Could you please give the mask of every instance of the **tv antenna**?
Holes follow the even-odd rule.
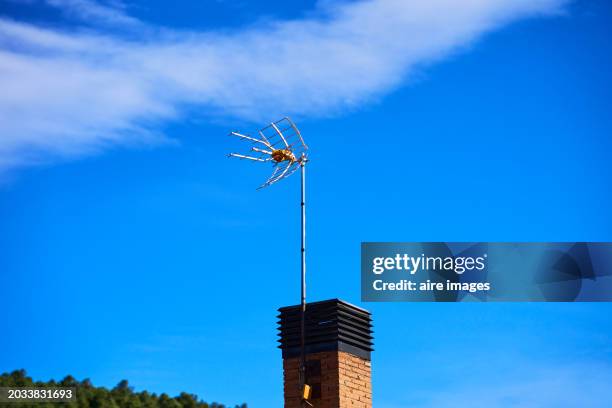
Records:
[[[299,381],[302,406],[313,406],[309,401],[311,392],[311,388],[306,382],[305,339],[306,284],[306,219],[305,214],[306,198],[305,181],[306,183],[305,171],[308,160],[307,152],[308,148],[304,141],[298,128],[287,116],[280,120],[272,123],[257,132],[257,136],[247,135],[232,131],[230,135],[238,138],[248,143],[250,147],[248,154],[229,153],[229,157],[265,163],[272,163],[272,173],[266,181],[258,187],[258,190],[272,185],[288,177],[299,169],[301,170],[301,332],[300,336],[301,346],[299,373]]]

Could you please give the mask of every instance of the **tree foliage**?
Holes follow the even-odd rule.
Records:
[[[10,373],[0,374],[0,387],[17,387],[21,388],[32,387],[46,388],[57,387],[74,387],[76,391],[76,400],[71,402],[39,402],[35,403],[23,402],[14,406],[22,408],[56,408],[60,407],[73,408],[229,408],[222,404],[214,403],[207,403],[201,400],[195,395],[184,392],[174,398],[164,393],[158,395],[146,391],[136,392],[129,385],[127,380],[121,380],[112,390],[102,387],[95,387],[89,379],[78,381],[69,375],[59,382],[52,380],[46,382],[38,381],[33,381],[31,377],[28,377],[25,370],[17,370]],[[247,408],[247,404],[235,405],[235,408]]]

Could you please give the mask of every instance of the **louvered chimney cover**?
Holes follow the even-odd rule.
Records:
[[[371,315],[368,311],[338,299],[309,303],[306,308],[305,321],[305,353],[309,354],[327,351],[340,351],[349,353],[369,361],[371,352],[373,351]],[[300,356],[300,305],[279,308],[279,341],[283,359]]]

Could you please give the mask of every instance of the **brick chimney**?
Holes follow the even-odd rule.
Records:
[[[372,408],[371,371],[372,332],[371,315],[368,311],[338,299],[309,303],[306,308],[305,323],[306,382],[311,388],[311,397],[308,402],[315,408]],[[300,306],[279,308],[279,340],[282,351],[284,379],[284,408],[302,408],[301,390],[299,382],[300,350]]]

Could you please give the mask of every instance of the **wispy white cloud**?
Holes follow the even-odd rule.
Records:
[[[270,119],[280,115],[313,116],[327,115],[368,103],[404,83],[419,65],[435,62],[468,45],[485,33],[517,19],[559,13],[566,0],[443,0],[417,1],[397,0],[331,1],[320,2],[317,14],[297,20],[268,22],[231,32],[187,32],[143,26],[138,40],[98,28],[64,30],[38,27],[25,23],[0,18],[0,169],[56,158],[89,154],[113,145],[158,142],[165,139],[158,131],[160,123],[180,118],[186,107],[198,106],[203,114],[258,120]],[[46,0],[54,5],[106,27],[110,24],[138,26],[141,22],[123,13],[121,7],[104,6],[88,0]]]
[[[16,3],[35,5],[46,5],[57,9],[67,16],[88,23],[92,23],[100,25],[106,24],[118,26],[143,26],[143,23],[139,20],[126,14],[126,5],[120,0],[102,0],[98,1],[94,0],[4,0]]]
[[[122,2],[116,1],[103,3],[92,0],[42,0],[47,4],[58,8],[70,15],[88,21],[94,20],[99,23],[104,23],[116,25],[139,26],[143,24],[137,19],[130,16],[125,13],[125,7]]]

